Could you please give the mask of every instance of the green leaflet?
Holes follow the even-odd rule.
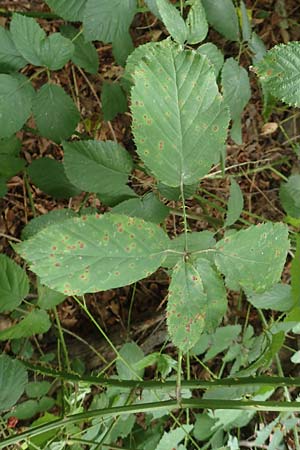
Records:
[[[107,141],[85,140],[87,141],[68,142],[64,142],[63,146],[64,150],[64,167],[68,178],[73,184],[84,191],[102,194],[109,194],[118,193],[126,184],[130,173],[133,167],[132,159],[129,154],[122,146],[115,142],[111,141]],[[82,176],[83,171],[88,174],[87,178]]]
[[[132,90],[133,131],[138,153],[152,173],[164,184],[175,187],[185,184],[192,184],[198,181],[207,174],[214,162],[221,153],[226,136],[229,119],[227,109],[223,106],[222,98],[219,94],[213,69],[205,58],[193,51],[181,51],[178,46],[165,43],[159,46],[151,48],[151,55],[140,62],[133,76],[135,84]]]
[[[238,184],[233,177],[232,179],[231,177],[230,194],[227,207],[227,212],[226,219],[224,224],[227,228],[228,227],[232,225],[239,219],[240,215],[242,212],[244,203],[243,200],[243,196],[240,188]]]
[[[183,45],[186,41],[191,44],[196,44],[205,39],[208,31],[208,25],[206,19],[205,11],[200,0],[189,0],[186,5],[191,5],[187,16],[186,23],[178,10],[169,0],[156,0],[156,4],[160,14],[159,14],[169,32],[175,41]]]
[[[18,339],[31,336],[35,334],[39,334],[47,332],[51,326],[48,314],[42,310],[33,310],[26,315],[19,323],[1,331],[0,332],[0,341],[11,339]]]
[[[20,255],[30,263],[30,269],[41,277],[42,283],[53,289],[68,295],[105,290],[130,284],[153,273],[162,263],[165,257],[165,251],[168,247],[168,237],[157,225],[123,215],[114,214],[96,215],[67,219],[62,223],[44,229],[32,238],[15,246]]]
[[[299,76],[300,66],[300,42],[289,42],[287,45],[281,44],[274,47],[266,53],[265,57],[256,65],[258,75],[261,80],[269,92],[275,97],[292,106],[300,106],[300,80]]]
[[[162,223],[169,213],[169,208],[162,203],[154,193],[151,192],[140,198],[135,198],[123,201],[113,208],[113,213],[119,213],[134,217],[138,217],[142,218],[147,221],[155,223]]]
[[[105,42],[112,42],[115,40],[128,33],[129,28],[137,9],[136,0],[101,0],[101,5],[99,4],[99,0],[87,0],[86,6],[83,17],[84,33],[87,40],[97,40]]]
[[[168,328],[172,341],[178,348],[184,352],[189,351],[195,344],[204,331],[211,332],[217,327],[226,311],[227,305],[226,292],[223,282],[211,266],[207,260],[200,258],[193,262],[181,260],[174,268],[170,285],[167,310],[167,318]]]
[[[224,63],[224,56],[221,50],[214,44],[210,42],[208,42],[198,47],[196,51],[202,55],[207,56],[208,59],[212,66],[213,66],[216,78],[217,78],[222,67]]]
[[[38,24],[35,19],[18,14],[14,14],[11,23],[10,29],[15,46],[22,56],[30,63],[37,66],[45,66],[51,70],[57,70],[63,67],[71,57],[74,51],[74,45],[70,40],[64,37],[59,33],[52,33],[48,38],[42,28]]]
[[[55,198],[67,198],[79,195],[81,191],[68,180],[65,173],[64,168],[61,162],[50,158],[44,157],[33,161],[28,167],[28,173],[33,183],[40,189],[47,194]]]
[[[201,0],[204,7],[208,21],[216,30],[228,39],[234,41],[239,41],[239,27],[238,18],[236,12],[235,7],[232,0]]]
[[[171,4],[169,0],[156,0],[156,4],[157,4],[160,15],[167,29],[171,35],[179,44],[183,44],[187,39],[188,31],[185,22],[180,13],[178,9],[172,4]]]
[[[282,183],[280,187],[279,195],[281,203],[286,213],[293,218],[300,219],[300,174],[294,174],[289,177],[286,183]]]
[[[232,58],[226,60],[222,70],[222,83],[224,99],[225,102],[229,107],[232,120],[231,137],[238,144],[242,144],[241,125],[241,115],[251,96],[250,84],[249,80],[248,73],[243,67],[239,66],[238,62]]]
[[[75,105],[72,100],[61,87],[53,84],[44,84],[37,94],[33,104],[33,111],[37,126],[41,135],[50,139],[58,143],[70,137],[74,131],[80,119],[79,113]]]
[[[128,108],[126,95],[121,86],[120,83],[114,83],[104,82],[102,86],[101,94],[101,98],[103,114],[104,120],[109,121],[114,119],[117,115],[117,114],[126,112]]]
[[[11,311],[15,309],[29,293],[29,281],[27,276],[24,270],[20,267],[11,259],[5,255],[0,255],[0,312],[7,311]]]
[[[218,242],[216,247],[215,262],[218,268],[225,276],[227,285],[230,289],[237,290],[241,288],[250,294],[253,292],[262,292],[270,288],[279,281],[286,258],[289,247],[288,232],[288,227],[281,223],[267,223],[251,226],[247,229],[239,231],[225,238]]]
[[[8,75],[4,74],[0,74],[0,138],[5,138],[9,137],[16,132],[20,130],[31,114],[32,101],[34,93],[33,89],[26,77],[20,74]]]
[[[252,305],[258,309],[270,309],[274,311],[290,311],[294,304],[292,293],[292,289],[290,285],[278,283],[276,284],[270,289],[262,293],[254,294],[248,296],[248,300]]]
[[[59,15],[66,20],[71,21],[82,21],[84,10],[87,0],[45,0],[49,7],[55,11],[55,13]]]
[[[208,31],[208,24],[206,19],[206,15],[201,0],[190,0],[186,3],[191,5],[186,21],[186,25],[188,32],[187,40],[189,44],[196,44],[204,40],[207,35]]]
[[[0,51],[0,72],[4,72],[7,73],[17,71],[25,66],[27,62],[22,56],[16,48],[11,35],[10,31],[6,30],[4,27],[0,26],[0,40],[1,44]]]
[[[28,380],[27,372],[22,363],[16,360],[11,359],[8,355],[2,354],[0,357],[0,411],[3,411],[12,407],[16,403],[23,393]]]

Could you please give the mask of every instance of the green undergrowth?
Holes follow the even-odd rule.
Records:
[[[3,351],[0,357],[1,448],[44,449],[135,449],[139,450],[240,449],[246,443],[253,448],[284,449],[289,438],[299,450],[299,377],[291,376],[300,360],[300,353],[295,343],[300,330],[300,237],[300,177],[295,166],[288,177],[279,171],[283,161],[290,165],[299,155],[297,145],[292,141],[293,157],[245,170],[242,162],[226,168],[226,143],[243,146],[243,113],[252,97],[251,85],[256,82],[261,94],[265,122],[278,101],[297,108],[300,104],[298,84],[300,61],[300,42],[279,45],[268,51],[252,26],[252,12],[243,1],[192,0],[173,3],[168,0],[77,0],[46,0],[54,15],[41,13],[39,18],[60,18],[55,32],[38,19],[40,14],[13,13],[5,28],[0,26],[0,194],[6,201],[9,182],[15,174],[23,178],[32,218],[21,231],[21,240],[13,236],[10,242],[15,257],[0,254],[0,313],[9,325],[0,330]],[[132,308],[139,299],[135,292],[144,279],[159,272],[168,280],[165,343],[147,353],[129,337],[121,346],[100,325],[90,306],[91,295],[132,285],[127,327],[129,331]],[[60,318],[60,306],[67,298],[82,312],[114,356],[109,359],[82,338],[77,336],[99,359],[99,369],[90,372],[82,359],[73,357]],[[281,221],[273,222],[247,210],[241,185],[242,176],[265,170],[281,178],[278,198],[284,212]],[[96,125],[78,108],[78,88],[58,83],[59,76],[66,66],[81,74],[101,109]],[[112,45],[112,54],[122,76],[103,82],[98,96],[99,42]],[[168,37],[134,47],[129,28],[152,19]],[[25,134],[46,140],[59,152],[25,162]],[[125,113],[131,117],[134,152],[116,140],[113,120]],[[218,179],[230,186],[227,201],[206,190],[204,179]],[[59,206],[40,216],[35,206],[36,188]],[[210,26],[231,43],[235,53],[228,57],[209,37]],[[56,354],[41,347],[42,336],[54,335],[57,342]],[[113,140],[97,140],[97,127],[106,122]],[[66,207],[74,197],[79,199],[77,208]],[[208,223],[207,229],[196,229],[195,222]],[[196,204],[202,212],[196,214],[190,204]],[[172,219],[176,226],[176,237],[170,228]],[[289,371],[282,359],[288,353]]]

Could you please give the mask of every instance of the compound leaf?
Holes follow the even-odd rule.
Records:
[[[271,287],[279,281],[284,265],[289,247],[288,232],[287,226],[281,223],[267,223],[251,226],[247,229],[239,231],[219,241],[216,246],[217,252],[215,256],[215,261],[218,268],[226,277],[226,282],[229,288],[235,290],[242,288],[250,294],[253,292],[263,292]]]
[[[233,4],[232,0],[201,0],[204,7],[208,21],[217,31],[228,39],[234,41],[239,41],[239,23],[234,4]]]
[[[97,292],[130,284],[153,273],[163,262],[165,255],[165,250],[168,246],[168,236],[156,225],[139,219],[117,214],[109,214],[101,215],[98,214],[69,219],[60,224],[51,226],[43,230],[32,238],[16,246],[16,250],[30,263],[31,270],[41,277],[42,283],[53,289],[68,295],[78,295],[88,292]]]
[[[74,103],[61,87],[53,84],[44,84],[37,94],[33,103],[33,112],[36,123],[41,135],[58,143],[70,137],[74,131],[80,119],[79,113]]]
[[[64,165],[67,176],[74,185],[87,192],[93,192],[101,194],[117,192],[126,184],[129,174],[133,167],[131,158],[128,152],[116,142],[110,141],[100,141],[86,140],[88,141],[66,142],[63,144],[64,152]],[[89,174],[86,178],[82,176],[82,172]]]
[[[231,130],[231,138],[238,144],[242,144],[241,125],[241,115],[251,96],[251,93],[249,79],[247,71],[239,65],[237,61],[233,58],[230,58],[226,60],[222,70],[222,83],[224,99],[225,103],[229,106],[231,118],[233,122]]]
[[[87,0],[45,0],[45,1],[53,11],[64,19],[68,21],[82,21],[83,15]]]
[[[4,138],[9,137],[20,129],[28,119],[31,113],[32,101],[32,89],[31,85],[27,84],[28,80],[25,76],[19,74],[13,75],[0,74],[0,138]]]
[[[244,202],[243,201],[243,196],[240,188],[238,184],[234,179],[235,178],[231,178],[230,193],[230,194],[227,206],[227,213],[225,222],[224,226],[228,227],[232,225],[238,220],[243,209]]]
[[[48,314],[43,310],[34,310],[27,314],[19,323],[1,331],[0,332],[0,341],[11,339],[18,339],[31,336],[35,334],[39,334],[47,332],[51,326]]]
[[[198,181],[209,171],[217,156],[221,153],[226,136],[229,118],[216,84],[214,72],[207,59],[193,51],[181,51],[178,46],[168,42],[152,48],[151,55],[142,59],[133,75],[135,84],[132,90],[132,98],[131,107],[133,115],[133,131],[138,153],[152,173],[166,185],[176,187],[182,184],[192,184]]]
[[[171,4],[169,0],[156,0],[156,4],[157,4],[160,15],[167,29],[171,35],[179,44],[183,44],[187,40],[188,30],[184,20],[181,15],[179,11],[175,6],[176,5]]]
[[[27,276],[24,270],[19,266],[15,262],[5,255],[0,255],[0,312],[7,311],[11,311],[15,309],[29,293],[29,281]]]
[[[300,174],[294,174],[289,177],[286,183],[281,183],[279,194],[281,203],[286,213],[293,218],[300,219]]]
[[[28,380],[27,372],[22,363],[9,357],[3,353],[0,357],[0,412],[10,408],[14,406],[23,393]]]
[[[300,42],[290,42],[287,44],[279,44],[268,51],[263,59],[256,66],[258,75],[263,82],[268,91],[275,97],[292,106],[300,106],[300,80],[299,76],[300,66]]]
[[[68,39],[72,40],[74,47],[74,52],[71,58],[73,63],[82,68],[86,71],[92,74],[97,73],[99,65],[99,59],[98,54],[95,47],[91,42],[87,42],[81,34],[79,35],[80,31],[76,28],[70,25],[63,25],[60,29],[61,33]]]
[[[22,56],[18,50],[17,50],[12,38],[10,31],[6,30],[4,27],[0,26],[0,40],[1,44],[0,51],[0,72],[12,72],[17,71],[25,66],[27,62]]]
[[[136,0],[102,0],[100,5],[98,0],[87,0],[86,6],[83,17],[84,33],[87,40],[98,40],[106,43],[111,42],[128,32],[130,25],[137,10]]]
[[[193,263],[182,259],[174,268],[170,285],[167,312],[167,317],[168,329],[173,343],[185,353],[192,348],[205,330],[210,332],[216,328],[226,311],[227,304],[225,287],[222,281],[217,274],[212,268],[207,260],[200,258]]]
[[[187,3],[191,5],[187,18],[186,23],[188,34],[187,39],[188,43],[192,44],[196,44],[204,40],[208,32],[208,23],[207,23],[205,11],[201,2],[201,0],[191,0]]]
[[[66,176],[62,163],[50,158],[44,157],[33,161],[28,168],[28,173],[33,183],[40,189],[47,194],[55,198],[69,198],[78,195],[81,191],[70,182]]]

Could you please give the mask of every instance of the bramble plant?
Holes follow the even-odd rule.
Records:
[[[200,183],[218,163],[224,176],[227,132],[236,144],[242,144],[242,113],[251,96],[248,71],[234,58],[225,59],[215,44],[206,41],[209,25],[250,53],[265,95],[270,94],[290,104],[299,106],[296,75],[299,63],[299,43],[278,46],[266,53],[262,42],[254,31],[244,2],[208,0],[181,1],[178,7],[167,0],[127,1],[109,0],[47,0],[47,4],[65,21],[82,23],[81,29],[67,23],[57,32],[47,35],[35,18],[13,13],[9,29],[0,28],[0,193],[5,196],[7,180],[22,170],[29,191],[29,179],[44,192],[58,199],[70,198],[83,192],[97,196],[111,211],[103,213],[82,206],[79,211],[59,209],[32,219],[22,231],[22,242],[11,246],[37,277],[37,287],[31,286],[27,273],[5,254],[0,256],[0,313],[17,312],[18,323],[0,332],[0,340],[17,340],[45,333],[51,328],[49,312],[54,309],[68,297],[72,297],[95,324],[86,304],[84,295],[134,284],[162,268],[170,278],[166,313],[169,338],[178,350],[178,361],[161,353],[144,354],[135,343],[127,343],[119,350],[110,342],[116,354],[118,379],[83,375],[72,369],[66,356],[64,370],[56,371],[43,364],[22,363],[6,355],[0,356],[0,379],[8,379],[10,383],[0,388],[0,408],[7,416],[27,419],[43,413],[24,434],[7,437],[0,448],[29,438],[29,448],[98,448],[116,443],[121,437],[130,445],[130,433],[135,434],[134,448],[162,450],[168,448],[201,448],[197,442],[207,442],[207,448],[238,448],[238,441],[230,432],[233,428],[247,426],[257,410],[272,410],[281,412],[264,433],[258,432],[256,446],[263,445],[279,422],[292,431],[298,447],[296,411],[300,411],[300,404],[286,395],[286,402],[267,401],[278,386],[300,385],[299,379],[284,379],[278,356],[287,332],[295,329],[299,318],[299,236],[293,261],[291,285],[279,283],[290,246],[288,224],[270,221],[241,228],[235,227],[244,209],[243,195],[235,177],[230,180],[230,193],[222,224],[216,230],[193,231],[190,226],[187,198],[196,197]],[[136,148],[134,156],[114,140],[101,141],[93,138],[94,131],[86,119],[80,133],[76,127],[81,120],[79,111],[71,98],[51,75],[69,62],[91,74],[98,73],[98,57],[93,41],[112,43],[113,54],[118,64],[125,66],[121,81],[103,84],[101,102],[104,120],[110,122],[118,113],[127,111],[126,93],[129,93],[132,132]],[[257,337],[251,324],[220,326],[227,311],[227,290],[244,293],[249,303],[259,311],[265,330]],[[163,22],[170,35],[167,39],[142,45],[134,49],[128,30],[135,14],[148,8]],[[15,133],[23,129],[48,139],[63,148],[63,162],[43,156],[27,165],[19,155],[21,144]],[[62,400],[62,419],[48,412],[56,404],[49,393],[51,386],[48,381],[29,381],[26,369],[82,386],[77,398],[69,393],[67,408]],[[222,353],[223,369],[214,380],[203,382],[184,377],[183,358],[188,366],[192,355],[202,364]],[[280,198],[291,225],[300,217],[300,175],[293,175],[280,187]],[[171,212],[168,200],[180,201],[181,210],[177,212],[182,221],[182,233],[171,240],[163,223]],[[151,179],[152,190],[141,196],[132,188],[137,168]],[[186,424],[171,413],[176,426],[163,434],[164,415],[176,409],[186,410]],[[158,420],[142,437],[133,413],[149,413],[149,421]],[[95,396],[88,410],[84,411],[84,399],[94,384],[106,387],[106,391]],[[272,309],[287,315],[268,325],[261,309]],[[159,380],[143,381],[144,369],[154,364],[158,366]],[[276,358],[281,378],[260,376]],[[60,447],[55,447],[58,429],[64,425],[66,431]],[[40,67],[29,78],[19,71],[29,65]],[[49,80],[35,91],[32,82],[45,74]],[[192,398],[192,389],[207,389],[202,399]],[[29,292],[37,289],[37,302],[27,302]],[[29,347],[19,354],[27,361],[33,350]],[[230,362],[229,378],[221,378],[225,365]],[[190,409],[206,409],[191,420]],[[25,391],[28,399],[11,409]],[[77,424],[87,420],[91,424],[84,430]],[[26,125],[32,115],[36,129]]]

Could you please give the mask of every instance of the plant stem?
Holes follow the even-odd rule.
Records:
[[[56,308],[53,308],[53,310],[57,327],[58,332],[62,347],[64,356],[65,363],[68,371],[71,371],[71,367],[67,349],[63,333],[59,317]]]
[[[300,412],[300,402],[255,401],[251,400],[239,400],[199,399],[181,399],[181,404],[178,404],[177,400],[172,400],[138,404],[99,409],[71,415],[53,421],[37,427],[34,427],[22,433],[15,435],[3,440],[0,444],[0,449],[7,448],[8,445],[12,445],[29,438],[76,423],[81,423],[97,418],[128,414],[144,413],[156,411],[167,410],[171,411],[180,408],[211,409],[234,409],[239,410],[262,411],[295,412]]]
[[[68,381],[87,383],[99,386],[113,386],[125,389],[151,389],[149,390],[163,389],[171,391],[176,389],[176,380],[156,381],[124,380],[101,378],[97,376],[81,376],[73,373],[59,371],[40,365],[32,364],[22,360],[22,364],[29,370],[40,373],[46,376],[55,378],[64,379]],[[243,386],[254,385],[271,386],[275,388],[285,387],[300,387],[300,377],[254,376],[248,377],[232,377],[221,379],[216,378],[212,380],[181,380],[181,387],[184,389],[209,389],[218,386]]]
[[[28,196],[30,205],[32,211],[33,217],[36,217],[36,212],[34,203],[31,191],[31,188],[29,183],[28,176],[26,170],[24,172],[24,181]]]

